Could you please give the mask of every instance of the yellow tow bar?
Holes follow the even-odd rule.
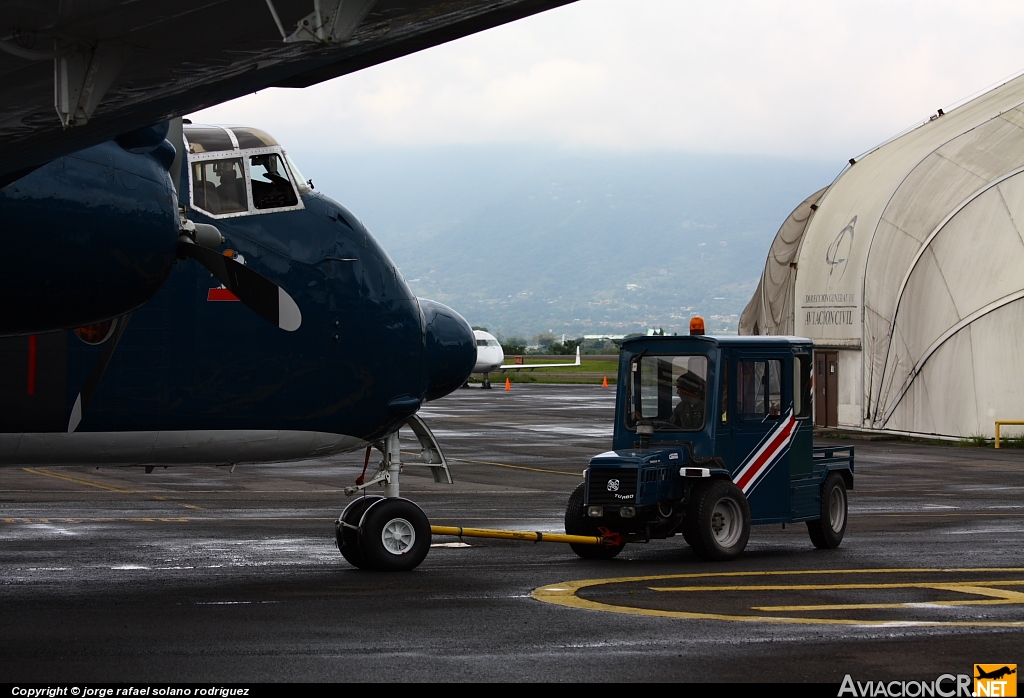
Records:
[[[587,536],[525,531],[518,531],[468,528],[448,526],[431,526],[431,534],[452,536],[517,540],[532,542],[547,542],[592,545],[618,545],[622,539],[616,534],[610,534],[606,536]]]

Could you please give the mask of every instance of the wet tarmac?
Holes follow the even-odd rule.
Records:
[[[932,446],[894,442],[843,441],[856,447],[857,473],[846,540],[837,551],[816,551],[802,525],[754,527],[746,553],[737,562],[712,564],[699,561],[680,538],[629,546],[613,561],[580,561],[565,545],[439,538],[424,563],[412,573],[388,574],[355,570],[339,555],[333,539],[333,521],[348,500],[342,491],[362,470],[362,453],[304,463],[158,469],[147,475],[139,468],[4,468],[0,478],[0,681],[68,682],[501,680],[506,681],[825,681],[932,680],[942,673],[971,674],[974,663],[1024,663],[1024,455],[1021,451]],[[591,386],[516,385],[513,391],[464,389],[422,410],[452,464],[454,486],[434,484],[425,468],[406,467],[401,493],[419,503],[434,524],[561,532],[565,501],[590,457],[610,445],[614,390]]]

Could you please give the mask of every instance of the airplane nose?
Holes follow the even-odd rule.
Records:
[[[426,323],[426,343],[424,355],[424,372],[427,378],[426,401],[438,399],[458,388],[469,378],[476,361],[476,341],[471,327],[463,317],[446,305],[421,298],[420,303]]]

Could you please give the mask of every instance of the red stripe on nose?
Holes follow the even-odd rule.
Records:
[[[240,299],[232,293],[228,288],[211,288],[208,292],[208,301],[237,301]]]

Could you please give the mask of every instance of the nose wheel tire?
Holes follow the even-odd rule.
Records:
[[[359,547],[358,530],[359,524],[365,512],[372,505],[384,499],[380,496],[363,496],[351,502],[345,509],[336,522],[336,542],[341,553],[349,563],[358,568],[368,568],[368,563]]]
[[[833,549],[839,547],[845,534],[848,515],[848,500],[845,482],[840,474],[833,472],[826,477],[821,489],[821,516],[819,520],[807,522],[808,533],[815,547],[821,549]]]
[[[431,532],[428,519],[419,507],[411,501],[400,498],[389,498],[377,501],[367,508],[360,521],[358,534],[359,548],[368,568],[383,571],[405,571],[413,569],[421,563],[429,551],[431,540]]]
[[[734,559],[744,550],[748,540],[751,522],[749,505],[741,490],[732,482],[725,480],[715,480],[698,487],[691,495],[685,526],[684,537],[696,554],[703,559],[711,561],[724,561]]]
[[[571,535],[596,536],[601,535],[597,525],[594,520],[587,517],[584,506],[585,494],[585,484],[581,483],[574,490],[570,496],[565,513],[565,533]],[[615,546],[591,545],[570,544],[570,548],[580,557],[586,559],[610,559],[621,553],[625,543]]]

